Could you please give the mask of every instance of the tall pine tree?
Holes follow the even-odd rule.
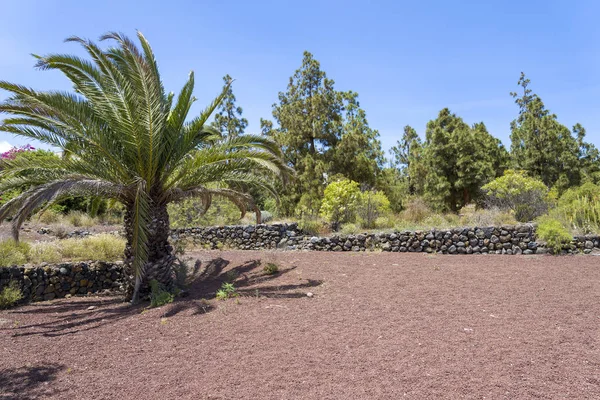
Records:
[[[236,98],[233,92],[232,86],[230,85],[221,103],[217,109],[217,113],[215,115],[215,124],[225,139],[238,137],[243,134],[248,124],[248,121],[242,117],[243,109],[236,105]],[[227,75],[223,77],[224,84],[229,84],[232,80],[231,76]]]
[[[546,108],[540,97],[529,88],[530,82],[522,72],[518,84],[522,89],[522,94],[511,93],[519,107],[519,115],[511,124],[511,156],[514,169],[526,170],[531,176],[541,179],[547,186],[556,188],[560,194],[569,187],[579,185],[584,179],[595,179],[597,168],[594,163],[594,159],[598,160],[597,152],[593,146],[585,142],[585,131],[578,123],[574,128],[575,137],[567,127],[559,123],[555,114],[551,114]]]
[[[357,94],[351,91],[345,92],[335,90],[333,80],[328,78],[325,72],[321,70],[320,63],[308,52],[304,52],[302,65],[290,79],[286,91],[278,93],[279,102],[273,105],[272,115],[276,123],[261,119],[261,127],[263,134],[273,137],[282,147],[287,161],[296,170],[297,178],[294,183],[286,185],[282,190],[282,207],[285,214],[317,215],[320,205],[327,177],[337,174],[342,174],[368,187],[375,186],[377,174],[383,163],[383,153],[378,139],[379,133],[369,127],[365,112],[359,106]]]
[[[482,123],[470,127],[459,117],[452,113],[446,108],[440,111],[437,119],[430,121],[427,125],[426,138],[423,160],[428,172],[425,183],[425,196],[436,209],[457,211],[465,205],[478,200],[481,186],[490,181],[503,172],[497,167],[503,165],[506,156],[506,151],[498,139],[493,138]]]

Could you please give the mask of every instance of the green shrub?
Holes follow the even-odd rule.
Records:
[[[559,200],[557,209],[553,211],[553,214],[568,222],[569,226],[575,231],[584,234],[600,232],[600,187],[591,183],[587,183],[579,187],[567,190]]]
[[[416,197],[407,201],[405,207],[404,211],[400,215],[402,220],[413,223],[417,223],[421,222],[433,213],[431,209],[424,200],[424,199],[420,197]]]
[[[279,272],[279,268],[277,264],[270,262],[263,267],[263,272],[267,275],[273,275]]]
[[[460,226],[470,226],[485,227],[492,226],[511,225],[518,224],[511,211],[498,209],[500,208],[495,207],[487,209],[479,209],[474,205],[468,205],[459,210],[460,220]]]
[[[362,227],[365,228],[370,229],[375,227],[377,218],[389,214],[391,211],[390,206],[390,202],[383,192],[371,191],[366,191],[360,194],[358,209],[358,216]]]
[[[486,203],[489,208],[497,207],[502,210],[513,210],[515,219],[520,222],[528,222],[546,213],[549,206],[549,191],[545,184],[539,180],[527,176],[524,171],[514,170],[507,170],[502,177],[497,178],[481,188],[486,194]]]
[[[298,225],[300,229],[308,234],[313,235],[319,235],[328,233],[328,229],[323,220],[316,218],[304,217],[299,220]]]
[[[224,282],[221,287],[216,293],[216,298],[219,300],[224,300],[235,297],[239,296],[239,294],[233,283]]]
[[[159,307],[173,302],[175,296],[171,293],[163,288],[157,280],[154,279],[150,281],[151,292],[150,297],[151,302],[150,307],[154,308],[155,307]]]
[[[18,243],[11,239],[0,242],[0,266],[7,266],[22,265],[28,262],[28,256],[30,249],[30,244],[23,242],[18,242]]]
[[[121,259],[125,248],[125,239],[111,234],[100,234],[102,235],[92,236],[80,239],[73,238],[60,241],[59,246],[61,254],[63,258],[75,261],[92,260],[113,261]]]
[[[359,232],[361,230],[360,229],[357,225],[352,223],[350,223],[342,225],[341,232],[343,234],[347,235],[351,234],[355,234]]]
[[[57,263],[62,261],[63,257],[61,253],[59,243],[55,242],[39,242],[31,245],[30,249],[27,256],[28,262],[35,264],[38,264],[43,262],[52,263]]]
[[[5,287],[0,294],[0,309],[8,308],[14,305],[24,297],[17,281],[11,281],[8,286]]]
[[[375,228],[380,229],[385,229],[392,228],[394,225],[394,219],[392,215],[391,214],[389,215],[384,217],[380,217],[376,218],[375,223]]]
[[[230,225],[238,223],[241,218],[241,213],[235,204],[228,200],[216,198],[213,200],[209,208],[205,213],[202,201],[196,198],[192,198],[176,203],[172,203],[168,205],[168,211],[172,228],[179,228],[203,226],[211,226]]]
[[[37,219],[40,223],[45,224],[55,224],[60,222],[62,218],[62,214],[56,211],[51,209],[48,209],[38,214]]]
[[[356,220],[358,208],[361,200],[361,193],[358,183],[347,179],[342,179],[331,183],[325,188],[323,198],[320,209],[320,215],[327,221],[335,225],[342,223],[353,222]]]
[[[546,242],[547,247],[551,249],[554,254],[559,254],[565,245],[569,244],[573,238],[569,232],[560,221],[548,216],[538,219],[537,235],[541,240]]]
[[[64,217],[67,222],[75,227],[84,227],[88,228],[98,224],[97,219],[93,218],[86,213],[79,211],[72,211]]]

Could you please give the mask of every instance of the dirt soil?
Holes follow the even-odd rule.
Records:
[[[144,311],[143,306],[131,307],[116,297],[93,297],[57,300],[0,312],[0,399],[510,399],[599,399],[600,395],[600,257],[588,256],[455,256],[385,253],[265,252],[219,251],[196,253],[203,263],[190,289],[190,296],[163,307]],[[214,300],[214,293],[234,268],[238,273],[239,297],[223,301]],[[263,275],[261,263],[278,263],[281,271],[275,276]]]

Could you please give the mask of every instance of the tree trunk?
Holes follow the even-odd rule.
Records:
[[[170,232],[169,216],[167,210],[166,205],[158,204],[154,204],[150,206],[150,222],[148,228],[148,260],[145,266],[145,275],[137,282],[133,268],[133,250],[132,246],[133,234],[133,207],[127,207],[124,220],[127,243],[125,250],[125,262],[128,279],[127,292],[128,298],[134,302],[140,299],[145,299],[149,297],[150,291],[150,282],[154,280],[158,281],[165,290],[173,290],[174,276],[173,266],[175,259],[173,253],[173,249],[168,240]],[[136,284],[139,285],[139,293],[135,294]]]

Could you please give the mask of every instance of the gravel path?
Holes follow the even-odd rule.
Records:
[[[144,311],[142,307],[129,307],[116,297],[92,297],[51,301],[0,312],[0,399],[394,399],[398,398],[421,399],[600,399],[600,257],[588,256],[557,257],[545,256],[446,256],[425,254],[225,251],[195,253],[209,269],[193,282],[189,297],[161,308]],[[214,292],[231,269],[239,271],[236,283],[242,296],[224,301],[214,301]],[[264,276],[259,260],[280,264],[280,274]]]

